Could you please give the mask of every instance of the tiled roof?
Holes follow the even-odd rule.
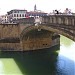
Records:
[[[44,12],[37,12],[31,11],[26,13],[35,14],[39,13],[40,15],[40,13],[44,14],[48,14]]]

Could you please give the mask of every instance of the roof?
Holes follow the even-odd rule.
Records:
[[[44,12],[39,12],[31,11],[26,13],[33,14],[48,14]]]
[[[15,11],[28,11],[24,9],[14,9],[7,12],[8,13]]]

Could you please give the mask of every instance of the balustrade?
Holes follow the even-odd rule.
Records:
[[[48,26],[53,27],[55,30],[55,28],[59,30],[60,32],[61,30],[63,34],[64,31],[65,34],[70,36],[71,34],[71,37],[74,41],[75,39],[75,32],[74,34],[75,30],[75,16],[73,15],[49,15],[51,16],[41,17],[43,18],[43,22],[48,24]]]

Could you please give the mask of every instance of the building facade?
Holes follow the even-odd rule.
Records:
[[[40,16],[38,17],[43,16],[47,16],[47,13],[43,12],[40,10],[38,10],[36,4],[34,6],[34,11],[27,12],[27,16],[31,17],[35,17]]]
[[[1,15],[0,18],[0,23],[7,23],[8,21],[8,15],[6,13],[5,15]]]
[[[12,20],[16,19],[14,20],[24,18],[26,17],[26,14],[27,10],[13,9],[15,10],[12,10],[8,12],[7,11],[8,17],[9,22],[12,22]]]
[[[43,12],[39,11],[41,12],[37,11],[29,11],[31,12],[27,12],[27,16],[32,17],[33,17],[40,16],[38,17],[43,16],[47,16],[47,13]]]

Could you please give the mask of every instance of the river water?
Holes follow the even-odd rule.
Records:
[[[59,51],[57,47],[55,47],[48,49],[41,50],[35,51],[17,52],[0,52],[0,75],[75,75],[75,71],[74,73],[75,69],[75,42],[74,42],[71,40],[63,36],[61,36],[60,41],[60,49]]]

